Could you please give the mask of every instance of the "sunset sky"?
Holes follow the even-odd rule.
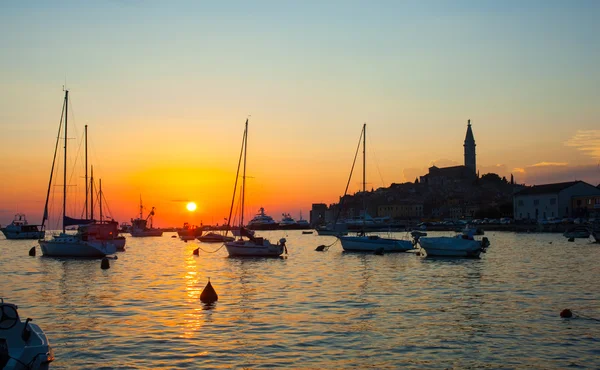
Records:
[[[40,223],[63,100],[63,84],[70,90],[70,149],[77,151],[85,124],[89,125],[90,159],[96,178],[100,178],[114,218],[122,223],[137,215],[140,194],[148,208],[156,206],[155,226],[179,226],[185,221],[196,224],[222,223],[229,209],[245,119],[249,117],[247,215],[253,214],[262,206],[278,221],[284,212],[307,218],[312,203],[333,203],[343,193],[363,122],[367,122],[367,180],[369,189],[411,180],[426,173],[429,166],[463,165],[463,146],[468,118],[472,122],[477,148],[477,168],[482,175],[491,171],[527,184],[582,180],[598,185],[600,174],[600,1],[119,1],[0,1],[0,155],[0,224],[9,223],[17,211],[26,213],[31,223]],[[195,201],[199,208],[192,214],[184,208],[188,201]],[[361,180],[356,176],[350,192],[358,190]],[[78,175],[72,185],[85,186]]]

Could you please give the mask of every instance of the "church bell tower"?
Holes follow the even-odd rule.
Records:
[[[465,141],[464,142],[464,163],[465,167],[467,167],[471,170],[473,174],[476,174],[476,145],[471,126],[470,120],[469,118]]]

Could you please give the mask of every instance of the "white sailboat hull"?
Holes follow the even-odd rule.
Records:
[[[383,249],[384,252],[405,252],[414,249],[412,241],[408,240],[403,240],[383,238],[376,236],[339,236],[344,251],[355,252],[374,252]]]
[[[40,247],[44,256],[55,257],[70,257],[93,258],[104,257],[104,256],[116,253],[117,248],[114,243],[107,241],[83,241],[72,235],[61,234],[60,236],[57,236],[50,240],[39,240]]]
[[[426,252],[427,256],[456,257],[461,257],[478,258],[481,252],[485,250],[481,241],[470,239],[465,239],[461,237],[420,237],[418,242],[422,249]]]
[[[284,245],[277,244],[275,245],[271,244],[268,240],[263,240],[262,244],[258,244],[249,240],[237,240],[239,241],[228,242],[224,244],[230,256],[247,257],[277,257],[283,254],[284,250]]]

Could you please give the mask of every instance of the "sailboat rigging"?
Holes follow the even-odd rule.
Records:
[[[102,257],[116,252],[116,245],[110,240],[101,240],[95,239],[89,240],[84,233],[70,234],[66,233],[66,226],[88,224],[93,221],[85,219],[84,220],[71,218],[66,215],[67,193],[67,169],[68,107],[69,90],[65,90],[65,95],[61,120],[59,127],[59,133],[57,139],[48,188],[44,209],[44,214],[42,222],[42,228],[48,218],[48,205],[56,157],[62,124],[64,119],[64,143],[63,178],[62,217],[62,232],[57,235],[53,235],[50,240],[41,239],[38,241],[42,250],[43,256],[62,257]]]
[[[366,181],[366,122],[361,132],[363,151],[362,198],[363,207],[362,216],[362,226],[360,232],[355,236],[345,236],[337,235],[344,251],[361,252],[374,252],[378,251],[391,252],[403,252],[414,249],[413,241],[407,240],[388,238],[383,238],[377,235],[366,235],[367,204]],[[346,195],[348,187],[347,184],[345,195]],[[354,162],[353,164],[351,174],[354,168]],[[356,162],[356,154],[355,159]]]
[[[230,220],[235,198],[240,167],[243,157],[243,169],[242,182],[240,194],[241,200],[241,212],[239,228],[240,228],[240,236],[238,240],[224,243],[230,256],[247,257],[280,257],[285,251],[287,254],[286,242],[286,238],[281,238],[277,244],[272,244],[269,240],[256,236],[244,226],[244,211],[246,184],[247,144],[248,132],[248,118],[245,123],[245,128],[242,143],[242,148],[238,164],[232,202],[230,210],[230,217],[227,219]],[[228,230],[230,225],[228,221]]]

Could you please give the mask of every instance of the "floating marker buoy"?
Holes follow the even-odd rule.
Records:
[[[573,316],[573,314],[571,310],[569,309],[563,309],[560,313],[560,317],[563,318],[572,318]]]
[[[325,251],[323,250],[327,247],[324,245],[320,245],[314,250],[317,251]]]
[[[209,277],[209,280],[207,284],[203,290],[200,296],[200,300],[204,303],[210,304],[211,303],[218,301],[218,296],[211,283]]]
[[[193,254],[195,255],[199,255],[199,248],[197,248],[193,250]]]
[[[574,238],[572,237],[567,240],[570,242],[574,242]]]
[[[110,267],[109,261],[108,258],[104,257],[101,262],[101,269],[109,269]]]
[[[35,247],[32,247],[29,251],[29,256],[36,256],[36,251]]]
[[[383,255],[384,253],[384,248],[379,248],[375,250],[375,255]]]

